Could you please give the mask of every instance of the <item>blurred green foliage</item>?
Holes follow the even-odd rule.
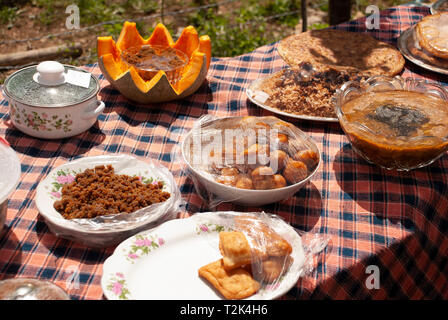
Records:
[[[259,1],[255,0],[247,0],[239,7],[226,11],[220,11],[215,8],[211,8],[189,14],[188,19],[188,24],[195,26],[200,34],[206,34],[210,36],[212,43],[212,56],[234,56],[249,52],[260,46],[276,41],[293,32],[295,27],[300,21],[300,1],[288,0]]]
[[[213,56],[234,56],[249,52],[260,46],[277,41],[301,28],[300,10],[301,0],[244,0],[219,6],[187,12],[179,16],[167,15],[160,19],[150,19],[144,22],[137,22],[137,26],[141,33],[145,37],[149,36],[158,21],[163,22],[172,33],[178,36],[182,28],[188,25],[194,25],[199,33],[209,35],[212,41]],[[65,9],[68,5],[75,4],[79,7],[81,27],[103,22],[136,18],[162,12],[174,11],[222,2],[221,0],[95,0],[19,0],[17,6],[30,5],[40,8],[37,19],[41,24],[49,27],[56,23],[61,24],[66,17]],[[353,0],[353,12],[364,12],[366,7],[371,4],[375,4],[382,8],[405,3],[410,0]],[[4,6],[0,1],[0,23],[8,25],[12,24],[16,18],[18,8],[14,6]],[[105,25],[95,31],[100,35],[111,35],[117,39],[122,27],[122,22]],[[315,10],[328,11],[328,0],[308,0],[308,6]],[[323,21],[307,26],[311,29],[322,29],[329,25]]]
[[[16,13],[18,9],[17,7],[12,7],[6,6],[0,8],[0,23],[4,25],[11,25],[11,23],[15,20],[16,16]]]

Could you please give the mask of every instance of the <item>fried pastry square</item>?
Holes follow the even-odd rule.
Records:
[[[219,248],[221,253],[223,257],[223,265],[225,269],[230,270],[251,263],[251,249],[247,240],[245,236],[242,232],[228,232],[224,231],[219,233]]]
[[[279,279],[289,268],[294,260],[290,255],[285,257],[270,257],[261,263],[261,267],[255,278],[261,282],[271,283]]]
[[[292,253],[292,248],[290,244],[283,238],[279,235],[274,232],[267,235],[266,252],[268,256],[278,256],[276,257],[286,256]]]
[[[199,276],[205,279],[227,299],[243,299],[252,295],[258,291],[260,287],[260,284],[252,278],[251,274],[242,268],[238,268],[231,270],[224,269],[223,264],[223,259],[211,263],[200,268],[198,271]]]
[[[235,219],[236,225],[236,229],[245,233],[252,248],[257,248],[257,251],[261,251],[265,254],[260,258],[264,259],[268,256],[285,256],[291,254],[292,250],[291,245],[287,241],[271,228],[263,221],[261,219],[249,217],[238,217]]]

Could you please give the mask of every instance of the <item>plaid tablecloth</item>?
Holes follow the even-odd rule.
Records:
[[[322,233],[331,236],[329,245],[316,260],[315,272],[303,278],[282,298],[287,299],[327,298],[346,299],[448,298],[448,157],[445,155],[429,167],[404,173],[388,172],[367,163],[356,156],[338,124],[301,121],[286,119],[291,121],[316,141],[322,153],[323,162],[314,178],[291,199],[259,208],[248,208],[227,204],[219,205],[218,210],[261,211],[276,213],[300,230]],[[33,277],[52,281],[67,290],[73,299],[103,299],[100,283],[103,261],[113,253],[114,247],[101,250],[89,248],[57,237],[50,232],[38,211],[34,200],[38,183],[56,166],[75,158],[101,154],[125,153],[144,157],[160,162],[173,171],[187,205],[178,218],[209,210],[196,193],[190,179],[179,174],[181,169],[173,159],[172,152],[182,132],[191,129],[198,117],[205,114],[218,116],[237,115],[268,115],[268,113],[247,101],[245,89],[251,81],[286,67],[276,50],[276,44],[271,44],[236,58],[213,58],[206,82],[195,94],[181,101],[149,106],[141,106],[127,100],[108,84],[96,64],[84,67],[100,78],[101,88],[99,95],[107,107],[96,124],[85,133],[64,140],[48,141],[33,138],[22,133],[10,125],[7,101],[0,99],[0,135],[6,139],[17,152],[22,164],[21,182],[10,198],[6,224],[0,238],[0,279],[19,277]],[[400,33],[429,13],[429,9],[401,6],[381,12],[381,29],[368,32],[376,38],[395,44]],[[403,76],[446,82],[448,78],[422,69],[407,61]],[[380,289],[368,289],[366,267],[375,264],[380,270]],[[365,18],[336,27],[352,31],[365,32]],[[67,285],[74,276],[79,278],[79,286]]]

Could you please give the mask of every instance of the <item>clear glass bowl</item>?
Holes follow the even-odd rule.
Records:
[[[349,110],[346,104],[364,94],[383,92],[386,96],[387,92],[395,91],[406,92],[415,92],[423,94],[429,98],[437,98],[445,101],[448,110],[448,91],[439,84],[415,80],[409,78],[405,79],[398,76],[393,78],[382,76],[374,76],[360,83],[352,82],[345,83],[335,94],[334,98],[335,110],[341,126],[356,153],[369,162],[386,169],[403,171],[427,166],[443,155],[448,148],[448,138],[445,134],[429,135],[426,130],[415,130],[416,134],[408,136],[400,134],[393,136],[386,130],[381,131],[380,126],[375,127],[374,121],[369,125],[351,119],[347,114]],[[439,133],[448,132],[448,115],[446,120],[441,119],[437,124]],[[350,103],[351,110],[357,109],[356,104],[360,99]],[[411,99],[415,99],[416,94],[409,94],[408,103],[412,104]],[[399,123],[402,129],[408,130],[407,124]],[[433,125],[429,119],[428,126]],[[372,118],[371,114],[366,116]],[[428,109],[428,114],[432,111]]]
[[[189,60],[188,56],[184,52],[170,47],[160,46],[143,45],[141,46],[131,47],[122,51],[122,60],[129,66],[133,66],[145,81],[149,81],[161,70],[165,72],[169,82],[173,85],[180,79],[183,70]]]

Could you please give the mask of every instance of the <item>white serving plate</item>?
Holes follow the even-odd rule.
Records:
[[[143,161],[128,155],[103,155],[99,156],[81,158],[64,164],[52,170],[38,185],[35,199],[37,208],[52,232],[58,236],[93,247],[107,247],[118,243],[144,229],[153,227],[152,223],[162,222],[172,214],[177,212],[180,199],[180,193],[172,175],[168,169],[160,165]],[[63,185],[71,181],[75,175],[89,168],[92,169],[96,166],[109,164],[113,166],[116,174],[123,174],[142,177],[142,181],[146,183],[153,181],[164,181],[164,191],[170,192],[171,196],[167,201],[147,207],[130,214],[105,216],[100,218],[102,222],[94,219],[82,219],[68,220],[64,218],[53,207],[55,201],[60,200],[60,191]]]
[[[338,118],[326,117],[321,117],[297,114],[285,112],[267,105],[264,102],[257,99],[257,94],[259,90],[260,83],[266,79],[268,77],[257,79],[252,82],[246,90],[246,94],[249,100],[253,103],[264,109],[273,113],[287,117],[296,119],[312,121],[329,122],[338,122]]]
[[[230,212],[204,212],[185,219],[171,220],[153,229],[144,231],[126,240],[119,245],[111,256],[104,262],[101,283],[104,294],[107,299],[116,300],[209,300],[222,299],[218,292],[198,276],[198,268],[217,260],[222,257],[219,250],[219,231],[228,230],[232,216],[240,213]],[[305,256],[301,238],[295,230],[281,219],[277,218],[269,225],[277,232],[285,238],[292,246],[293,263],[281,279],[275,286],[263,288],[248,299],[275,299],[287,293],[297,282],[303,270]]]

